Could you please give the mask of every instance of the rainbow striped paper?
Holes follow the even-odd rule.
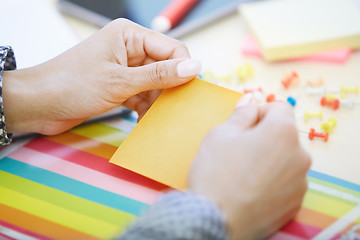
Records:
[[[58,136],[46,137],[39,137],[29,142],[0,160],[0,239],[110,239],[119,234],[151,205],[168,187],[108,162],[110,158],[122,141],[136,124],[136,120],[131,117],[124,117],[80,126]],[[354,224],[360,222],[360,186],[310,170],[308,177],[309,181],[309,190],[306,195],[303,206],[295,220],[290,223],[270,239],[328,239],[335,238],[345,230]]]

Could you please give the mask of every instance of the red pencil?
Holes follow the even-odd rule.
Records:
[[[159,15],[155,17],[151,24],[152,28],[153,29],[160,32],[166,32],[173,28],[195,5],[196,3],[200,1],[201,0],[174,0],[169,3],[169,4]]]

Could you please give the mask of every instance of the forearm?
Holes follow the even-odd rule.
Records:
[[[161,200],[151,207],[147,213],[143,216],[124,233],[119,239],[121,240],[144,239],[175,239],[188,240],[197,239],[220,240],[228,239],[222,215],[216,206],[206,198],[187,192],[177,192],[173,191],[164,196]]]

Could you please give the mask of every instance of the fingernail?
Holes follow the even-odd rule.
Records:
[[[253,93],[248,93],[246,94],[240,98],[241,99],[237,102],[236,107],[237,108],[246,107],[244,106],[249,105],[253,98]]]
[[[193,59],[187,59],[177,64],[177,73],[179,77],[190,77],[198,75],[201,71],[202,65],[200,61]]]

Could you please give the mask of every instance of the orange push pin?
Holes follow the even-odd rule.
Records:
[[[286,87],[286,89],[290,87],[290,85],[298,85],[299,81],[299,77],[297,73],[294,71],[290,72],[292,73],[287,74],[281,82],[284,87],[285,89]]]
[[[337,110],[339,107],[340,103],[339,99],[335,99],[329,100],[325,97],[322,97],[320,101],[320,104],[323,106],[328,106],[332,108],[333,110]]]
[[[315,132],[315,129],[313,128],[311,128],[308,136],[311,141],[312,139],[313,141],[314,137],[323,138],[326,143],[328,140],[329,134],[328,132],[324,133]]]
[[[318,81],[312,81],[308,80],[307,83],[307,85],[313,87],[313,88],[315,87],[319,87],[323,85],[324,83],[324,79],[321,77],[320,77],[316,80]]]
[[[269,94],[266,98],[266,102],[269,102],[267,103],[271,102],[276,101],[276,98],[274,94]]]

